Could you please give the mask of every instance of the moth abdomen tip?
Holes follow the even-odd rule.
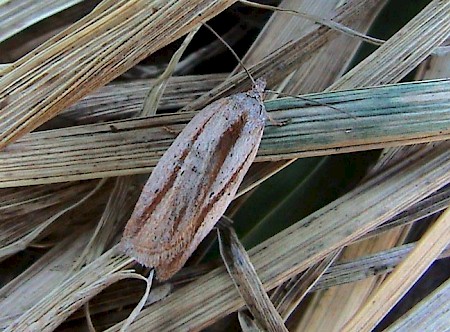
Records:
[[[142,265],[146,267],[153,267],[154,265],[150,258],[151,256],[147,254],[149,253],[144,252],[140,252],[139,248],[135,248],[137,247],[127,239],[123,239],[119,242],[118,246],[118,250],[128,256],[132,258],[137,262]]]

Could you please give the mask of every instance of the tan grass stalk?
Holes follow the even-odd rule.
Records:
[[[0,306],[2,310],[0,314],[0,328],[3,330],[31,308],[38,302],[52,291],[59,285],[69,278],[73,272],[72,263],[82,251],[88,240],[89,232],[78,232],[62,240],[54,247],[22,273],[0,289]]]
[[[182,44],[177,50],[172,57],[164,72],[156,79],[146,97],[144,101],[142,113],[141,111],[140,116],[150,116],[155,114],[165,91],[170,78],[173,74],[176,68],[176,66],[179,62],[184,52],[200,28],[201,24],[188,33]]]
[[[132,259],[115,253],[116,248],[113,248],[79,271],[71,273],[70,277],[65,280],[36,303],[33,307],[26,311],[4,330],[11,331],[34,329],[41,331],[52,331],[66,319],[75,311],[94,296],[113,283],[126,278],[132,277],[133,272],[129,271],[120,271],[132,262]]]
[[[421,62],[438,46],[445,40],[450,32],[450,7],[448,2],[442,1],[434,1],[376,51],[329,88],[329,90],[345,87],[358,87],[375,85],[392,82],[396,82]],[[300,331],[306,329],[313,331],[327,330],[332,331],[338,331],[344,322],[348,320],[364,303],[372,290],[377,287],[381,279],[375,278],[351,285],[328,290],[324,294],[318,295],[310,305],[308,311],[296,329]],[[366,253],[391,247],[402,241],[404,234],[403,229],[398,229],[352,246],[344,251],[344,257],[351,258]]]
[[[279,295],[278,299],[274,299],[274,304],[276,304],[277,309],[285,322],[301,302],[307,294],[309,292],[314,288],[327,270],[340,254],[341,250],[337,250],[332,252],[319,262],[313,265],[301,274],[291,279],[278,287],[272,295],[271,298],[277,295]]]
[[[256,64],[248,68],[254,77],[265,77],[269,88],[282,81],[296,68],[302,63],[310,59],[315,52],[333,38],[339,36],[338,32],[322,26],[311,30],[307,34],[295,40],[288,43]],[[216,88],[206,95],[198,99],[184,108],[187,110],[194,110],[202,108],[214,100],[224,96],[248,89],[249,87],[247,74],[241,71]],[[346,4],[339,8],[338,12],[333,19],[334,21],[345,24],[354,20],[359,12],[375,7],[379,0],[359,1],[361,0],[352,0],[346,2]]]
[[[359,237],[407,207],[450,182],[450,153],[447,145],[439,151],[433,151],[428,157],[407,165],[399,165],[395,168],[376,177],[320,210],[249,251],[250,257],[266,289],[270,289],[302,271],[319,260],[332,251]],[[131,332],[143,329],[173,330],[181,327],[195,329],[207,326],[212,322],[241,307],[243,303],[223,268],[220,268],[175,292],[168,298],[143,311],[136,322],[131,325]],[[186,298],[190,299],[189,306],[182,306]],[[203,292],[197,292],[200,286]],[[109,331],[116,331],[116,326]],[[174,307],[181,309],[173,311]]]
[[[238,312],[238,318],[239,322],[242,332],[262,332],[262,331],[256,324],[254,320],[250,317],[248,313],[242,310]]]
[[[36,128],[95,89],[107,83],[152,53],[187,33],[200,23],[218,14],[236,1],[232,0],[221,1],[213,0],[204,1],[190,0],[181,2],[173,0],[152,0],[122,1],[105,0],[85,17],[13,64],[14,69],[0,78],[0,102],[2,106],[0,112],[0,149],[13,141]]]
[[[450,188],[444,188],[434,193],[425,199],[419,202],[395,217],[386,223],[366,234],[364,237],[369,237],[375,235],[377,235],[395,227],[409,224],[431,216],[443,211],[450,205]]]
[[[330,267],[324,274],[324,275],[313,288],[312,291],[316,291],[333,287],[339,285],[351,283],[378,275],[383,275],[388,273],[395,269],[415,247],[416,243],[410,243],[408,244],[402,245],[347,261],[341,261]],[[443,252],[439,257],[440,259],[448,257],[448,252]],[[448,246],[446,250],[450,250]]]
[[[264,331],[277,332],[288,332],[281,316],[277,311],[266,292],[245,249],[239,240],[234,230],[229,226],[227,227],[219,227],[218,232],[219,244],[221,256],[237,290],[245,302],[248,309],[252,314],[258,326]]]
[[[62,1],[60,0],[40,1],[37,2],[28,0],[14,0],[0,3],[0,22],[2,22],[2,28],[0,32],[0,43],[5,40],[24,30],[34,24],[57,13],[62,11],[83,1],[81,0]]]
[[[364,150],[384,147],[442,140],[449,137],[450,108],[446,102],[446,95],[450,89],[450,80],[400,85],[373,89],[349,91],[311,96],[323,103],[330,103],[356,116],[356,120],[323,106],[307,106],[307,102],[293,99],[277,100],[266,104],[269,110],[277,109],[275,118],[291,120],[285,127],[267,127],[256,161],[277,160]],[[0,152],[0,187],[18,186],[143,173],[150,171],[174,138],[173,130],[178,130],[191,118],[193,114],[183,113],[164,116],[121,121],[33,133],[22,139],[4,151]]]
[[[378,289],[368,300],[365,305],[361,308],[351,320],[345,324],[342,331],[367,331],[372,330],[423,274],[450,242],[450,209],[447,209],[423,236],[415,247],[405,260],[399,264]]]
[[[114,187],[110,195],[107,203],[93,233],[89,241],[85,246],[83,252],[79,255],[74,263],[74,269],[79,269],[84,265],[93,261],[98,257],[109,247],[116,236],[123,228],[124,224],[134,207],[135,202],[137,198],[136,191],[131,192],[130,187],[132,188],[136,181],[129,177],[119,177],[115,179]]]
[[[443,331],[448,328],[448,324],[450,320],[450,279],[446,281],[431,294],[422,300],[392,325],[385,330],[387,332],[399,332],[403,331],[418,332],[426,332]]]
[[[44,127],[49,129],[99,122],[103,122],[139,116],[145,96],[151,86],[155,83],[155,79],[143,79],[126,82],[113,83],[99,89],[81,100],[46,123]],[[165,92],[158,107],[158,110],[165,110],[181,108],[182,107],[215,86],[223,82],[226,78],[226,74],[208,74],[204,75],[196,75],[173,77],[169,79]]]
[[[351,283],[377,275],[382,275],[391,272],[407,255],[414,247],[416,243],[410,243],[348,261],[340,262],[333,264],[312,287],[308,292],[313,292],[344,284]],[[142,294],[142,290],[141,285],[137,282],[131,280],[125,285],[114,285],[107,289],[99,296],[93,299],[90,303],[90,312],[93,314],[101,314],[107,311],[112,311],[136,303],[136,299]],[[170,283],[166,283],[152,289],[147,305],[161,300],[169,295],[172,289],[174,284]],[[191,267],[183,269],[175,278],[174,282],[180,283],[184,272],[194,268]],[[446,250],[439,257],[439,259],[448,257],[450,250],[448,246]],[[72,316],[73,319],[80,318],[82,313],[79,311]],[[193,281],[187,279],[184,283]]]
[[[314,22],[304,19],[274,11],[271,17],[247,52],[243,60],[246,66],[254,65],[263,59],[271,53],[279,49],[289,42],[310,31],[313,27],[317,27]],[[323,17],[329,17],[339,1],[339,0],[328,1],[320,0],[316,1],[312,0],[307,0],[299,2],[295,0],[282,0],[278,7],[283,8],[291,8],[299,10]],[[236,66],[233,74],[242,70],[241,66]],[[314,61],[315,57],[305,62],[307,63]],[[330,44],[329,43],[323,47],[328,48]],[[304,91],[297,91],[299,93]],[[340,35],[337,39],[341,38]]]
[[[422,62],[431,52],[435,48],[447,39],[450,34],[450,2],[443,0],[434,0],[381,47],[360,63],[337,82],[330,87],[329,90],[346,89],[351,88],[386,84],[396,82]]]
[[[88,187],[92,187],[92,183],[86,182],[81,182],[77,183],[65,183],[41,186],[35,186],[19,188],[9,188],[0,190],[0,194],[2,198],[0,202],[0,212],[3,217],[14,216],[18,217],[30,213],[64,202],[70,197],[84,191]]]
[[[0,226],[0,261],[12,254],[24,249],[28,245],[39,237],[44,237],[52,232],[48,228],[55,220],[55,216],[70,207],[85,196],[89,194],[89,191],[94,190],[95,182],[83,182],[79,183],[68,183],[46,186],[39,186],[7,189],[1,190],[2,201],[0,204],[1,221]],[[80,216],[77,219],[81,225],[83,222],[84,218]],[[67,216],[62,221],[62,225],[66,225]]]
[[[37,225],[33,225],[33,227],[29,229],[26,229],[30,232],[25,232],[24,230],[20,230],[19,234],[16,237],[15,241],[4,246],[0,247],[0,259],[7,257],[24,249],[43,232],[51,225],[56,221],[62,216],[68,212],[80,206],[95,194],[104,185],[105,181],[101,179],[95,188],[88,192],[73,203],[63,209],[59,208],[51,212],[51,216],[42,222]],[[15,238],[8,234],[8,240],[10,241]],[[16,219],[16,227],[17,223]]]

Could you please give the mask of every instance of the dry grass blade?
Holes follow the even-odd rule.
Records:
[[[436,47],[446,40],[450,34],[450,2],[446,0],[433,0],[429,5],[392,37],[381,47],[360,63],[337,82],[331,86],[328,90],[346,89],[351,88],[385,84],[387,83],[396,82],[422,62],[431,52]]]
[[[292,77],[283,89],[284,93],[293,94],[322,91],[327,88],[341,76],[346,71],[357,52],[361,43],[358,39],[349,37],[341,34],[339,37],[329,42],[326,46],[319,50],[317,56],[315,56],[309,61],[303,64],[293,73]],[[374,8],[370,7],[366,8],[365,11],[358,14],[359,20],[353,24],[358,31],[367,32],[378,15],[386,3],[386,1],[379,1]]]
[[[146,278],[137,273],[127,274],[126,278],[134,278],[142,280],[146,282],[146,289],[144,294],[141,299],[137,305],[133,310],[129,316],[125,321],[122,326],[120,332],[125,332],[128,328],[129,326],[137,316],[140,312],[146,303],[149,296],[150,291],[153,280],[154,274],[154,270],[152,269],[149,274],[148,278]]]
[[[7,1],[0,4],[0,20],[2,23],[2,28],[0,32],[0,43],[5,40],[11,37],[17,33],[24,30],[34,24],[63,10],[82,2],[82,0],[73,0],[69,1],[53,0],[42,2],[38,1],[38,2],[27,0],[15,0],[13,1]]]
[[[312,292],[325,289],[339,285],[351,283],[378,275],[383,275],[392,271],[408,254],[414,248],[415,243],[408,244],[396,247],[352,260],[336,263],[330,267],[308,292]],[[90,303],[90,311],[94,314],[101,314],[105,312],[119,309],[125,306],[135,304],[137,299],[142,293],[138,283],[131,280],[125,285],[114,285],[103,292],[100,297],[94,298]],[[172,292],[173,283],[166,283],[152,289],[147,305],[163,299]],[[179,281],[187,270],[192,270],[192,267],[183,269],[174,282]],[[450,248],[448,247],[439,257],[439,259],[448,257]],[[81,317],[81,312],[79,311],[72,316],[72,318],[77,318]],[[250,319],[244,312],[239,311],[239,314],[243,313],[246,317]],[[253,323],[249,325],[254,326],[253,320],[249,320]],[[210,272],[213,269],[205,270]]]
[[[276,11],[282,12],[301,17],[321,25],[323,25],[347,35],[378,46],[382,45],[385,41],[384,40],[365,35],[365,34],[351,28],[335,22],[332,20],[328,20],[323,18],[319,16],[311,15],[311,14],[293,9],[285,8],[281,8],[273,6],[261,4],[255,2],[244,0],[238,0],[242,3],[253,7]],[[450,52],[450,48],[448,46],[440,47],[433,53],[437,55],[445,55]]]
[[[7,241],[13,242],[0,246],[0,260],[24,249],[45,230],[63,215],[81,205],[90,198],[104,185],[105,181],[103,180],[98,183],[96,187],[76,201],[63,209],[59,208],[51,212],[50,217],[37,225],[33,225],[29,232],[24,231],[23,229],[19,229],[18,235],[14,236],[9,232]],[[17,230],[17,220],[15,220],[14,230]],[[4,232],[6,228],[2,227],[2,231]]]
[[[84,265],[93,261],[102,254],[109,245],[116,235],[123,227],[124,223],[131,212],[134,206],[136,194],[130,193],[130,188],[134,183],[132,178],[128,177],[118,177],[115,181],[114,187],[109,197],[107,204],[88,243],[85,247],[83,251],[79,256],[74,264],[74,269],[79,269]]]
[[[215,16],[235,2],[234,0],[219,1],[215,0],[202,1],[192,0],[181,2],[172,0],[160,1],[137,0],[132,2],[104,0],[94,11],[35,50],[14,63],[14,69],[0,78],[0,103],[2,107],[0,111],[0,148],[4,147],[21,136],[33,130],[93,90],[107,83],[152,53],[187,33],[201,22]]]
[[[285,15],[279,11],[274,11],[255,41],[252,43],[243,60],[246,66],[250,66],[257,63],[272,52],[282,47],[287,43],[297,38],[301,35],[310,30],[314,26],[313,22],[290,15]],[[280,2],[279,7],[284,8],[288,7],[303,11],[324,17],[329,17],[339,1],[337,0],[319,0],[317,1],[307,0],[300,2],[293,0],[284,0]],[[242,66],[236,66],[232,74],[242,71]],[[313,61],[315,56],[309,61]],[[328,44],[323,47],[328,47]]]
[[[300,272],[321,259],[334,250],[349,243],[368,231],[386,221],[394,215],[427,196],[450,182],[450,153],[447,145],[439,150],[431,152],[427,157],[405,165],[400,165],[360,186],[347,194],[249,251],[250,257],[266,290],[271,289]],[[230,280],[223,269],[217,270],[178,290],[168,298],[145,310],[131,326],[131,331],[138,331],[142,329],[157,329],[161,331],[173,330],[179,328],[199,329],[241,307],[243,303]],[[190,299],[190,307],[182,306],[186,298]],[[175,312],[172,307],[183,308]],[[117,331],[116,326],[109,331]],[[197,292],[200,286],[203,292]]]
[[[83,182],[79,183],[69,183],[47,186],[24,187],[19,189],[5,189],[1,190],[2,200],[0,207],[1,220],[0,227],[0,261],[12,254],[22,250],[33,241],[39,237],[43,237],[49,233],[48,227],[60,216],[85,201],[83,197],[92,195],[96,190],[94,182]],[[77,220],[84,219],[80,216]]]
[[[321,261],[308,268],[307,270],[300,275],[293,278],[277,288],[271,297],[284,321],[288,319],[291,314],[300,303],[309,291],[315,286],[322,276],[339,255],[340,250],[331,253]]]
[[[309,60],[300,64],[290,78],[283,89],[284,93],[295,94],[322,91],[338,78],[344,72],[361,44],[359,40],[344,35],[340,35],[329,42],[316,52],[315,56]],[[279,12],[275,12],[248,52],[245,59],[247,65],[253,65],[270,53],[284,46],[284,44],[294,39],[298,36],[311,29],[312,22]],[[329,17],[332,10],[338,5],[339,1],[321,0],[305,0],[300,2],[289,0],[283,0],[278,7],[287,8],[292,8],[323,17]],[[352,25],[359,31],[366,32],[379,12],[387,1],[383,0],[362,8],[352,20]]]
[[[391,309],[405,293],[409,290],[422,274],[423,274],[450,242],[450,208],[443,213],[431,228],[427,231],[413,250],[408,256],[388,277],[380,287],[350,321],[344,326],[342,331],[351,331],[372,330]]]
[[[432,56],[422,63],[416,75],[416,80],[421,80],[441,78],[447,78],[450,74],[450,54],[445,56]]]
[[[238,318],[239,322],[242,332],[261,332],[261,330],[256,324],[254,320],[245,312],[241,310],[241,311],[238,312]]]
[[[244,0],[239,0],[241,3],[258,8],[282,12],[291,14],[299,17],[304,18],[315,23],[325,26],[338,31],[349,36],[357,38],[363,41],[377,45],[381,45],[384,41],[377,38],[371,37],[357,31],[334,21],[325,19],[319,16],[317,16],[304,12],[299,11],[294,9],[282,8],[277,7],[268,5],[260,4],[255,2]]]
[[[256,320],[256,322],[264,331],[288,331],[284,324],[283,320],[275,308],[267,294],[255,270],[245,249],[239,240],[234,230],[230,227],[222,227],[218,229],[219,244],[221,255],[229,274],[232,279],[234,284],[244,300],[247,307]]]
[[[284,79],[301,63],[309,60],[315,51],[316,51],[331,39],[339,36],[339,32],[332,30],[327,27],[322,26],[314,29],[304,36],[294,41],[288,43],[278,50],[272,53],[263,60],[248,69],[255,78],[264,77],[267,81],[269,87],[280,82]],[[216,99],[228,95],[241,91],[249,90],[248,75],[244,72],[240,72],[229,79],[221,85],[185,107],[186,110],[194,110],[202,108]],[[373,0],[365,1],[353,0],[347,2],[339,8],[338,13],[333,19],[333,21],[345,24],[353,20],[359,12],[366,12],[367,9],[375,7],[379,0]]]
[[[274,110],[275,118],[291,119],[287,126],[266,128],[256,161],[278,160],[299,157],[364,150],[384,147],[442,140],[450,137],[450,109],[447,95],[450,90],[450,80],[442,80],[322,94],[310,95],[309,98],[334,105],[355,116],[358,120],[346,117],[323,106],[308,106],[306,102],[293,99],[282,99],[266,103],[267,109]],[[150,171],[174,139],[174,134],[166,129],[179,130],[193,115],[184,113],[155,117],[120,121],[33,133],[0,152],[0,187],[18,186],[143,173]]]
[[[377,288],[383,279],[385,278],[384,273],[389,272],[398,262],[393,265],[390,261],[385,266],[381,265],[375,266],[375,270],[363,272],[368,273],[363,281],[356,283],[344,285],[341,287],[334,287],[323,292],[315,294],[306,315],[303,315],[300,323],[298,329],[307,328],[318,331],[327,330],[340,331],[343,324],[351,318],[367,301],[372,291]],[[414,214],[415,209],[425,205],[433,201],[433,196],[444,201],[445,201],[445,188],[418,202],[400,214],[392,218],[386,223],[380,226],[380,231],[390,230],[389,232],[381,234],[381,236],[373,237],[377,232],[378,227],[373,231],[367,233],[356,243],[344,249],[343,254],[346,260],[373,252],[383,250],[402,243],[401,232],[403,227],[394,229],[390,226],[398,225],[397,222],[406,223],[420,216],[420,214]],[[433,146],[428,149],[422,149],[411,155],[396,162],[405,164],[421,158],[427,158],[428,153],[432,152]],[[376,278],[370,278],[370,275],[376,275],[381,272],[380,276]],[[348,275],[350,283],[352,278],[358,275]],[[392,230],[398,232],[393,234]],[[414,213],[410,215],[407,214],[412,212]],[[343,281],[346,279],[344,275]],[[395,167],[395,164],[390,166]]]
[[[81,182],[79,183],[64,183],[48,186],[34,186],[19,188],[14,188],[2,189],[0,192],[2,199],[0,202],[0,212],[4,218],[13,217],[19,217],[31,213],[65,202],[68,198],[86,191],[87,188],[93,188],[93,182]]]
[[[443,78],[449,77],[450,73],[450,55],[445,56],[430,56],[424,60],[415,76],[416,81],[417,80]],[[384,167],[388,167],[391,164],[403,159],[416,150],[430,147],[426,145],[416,145],[418,144],[408,147],[389,148],[384,150],[380,159],[371,171],[372,173]],[[423,29],[423,34],[429,33],[433,34],[433,31],[427,31],[427,29]],[[428,22],[421,16],[424,25],[427,26]],[[420,20],[416,25],[421,24]]]
[[[411,211],[406,211],[386,224],[386,228],[392,226],[406,222],[414,221],[420,218],[426,217],[444,209],[449,205],[449,186],[437,192],[412,208]],[[417,80],[440,78],[444,78],[450,76],[450,55],[444,56],[429,56],[421,65],[415,76]],[[391,148],[383,151],[383,156],[379,161],[372,171],[375,172],[380,169],[394,163],[399,160],[402,160],[415,153],[421,150],[432,149],[434,145],[428,144],[416,145],[408,147]],[[383,231],[383,226],[374,232]]]
[[[130,279],[130,280],[112,285],[106,289],[100,294],[94,298],[89,303],[89,310],[92,317],[97,317],[102,316],[106,313],[116,312],[119,315],[121,315],[121,319],[125,320],[125,314],[119,310],[127,307],[136,306],[137,301],[142,295],[145,290],[141,281]],[[153,286],[145,304],[147,306],[160,300],[167,297],[172,291],[172,284],[167,283]],[[84,314],[80,309],[69,318],[72,320],[83,319]],[[114,315],[111,315],[111,322],[116,323],[120,320],[114,319]]]
[[[5,329],[5,331],[24,331],[30,328],[35,330],[44,331],[52,331],[66,319],[75,311],[97,294],[111,284],[120,280],[127,278],[133,272],[127,271],[118,272],[131,263],[132,259],[115,253],[116,248],[113,248],[79,271],[74,273],[61,284],[46,295],[30,309],[24,313]]]
[[[171,59],[165,71],[157,78],[155,82],[152,86],[147,96],[144,101],[143,109],[140,115],[143,116],[148,116],[156,114],[157,109],[159,105],[160,101],[168,83],[169,78],[172,76],[179,61],[184,52],[190,43],[201,26],[199,25],[190,32],[186,37],[182,44],[174,54]]]
[[[396,164],[399,160],[403,160],[404,158],[408,158],[415,154],[415,153],[419,153],[425,149],[427,149],[428,144],[427,143],[423,144],[416,144],[408,146],[403,146],[395,147],[383,150],[375,165],[369,169],[367,175],[366,173],[366,178],[369,178],[375,174]],[[402,158],[398,158],[398,152],[402,151]]]
[[[351,283],[378,275],[383,275],[388,273],[395,269],[415,247],[416,243],[410,243],[385,250],[351,260],[337,263],[329,268],[311,290],[312,291],[316,291],[330,288],[336,286]],[[439,258],[446,258],[448,253],[444,252]]]
[[[21,274],[14,279],[9,283],[1,288],[0,293],[0,306],[2,309],[0,313],[0,329],[3,330],[31,308],[38,302],[70,277],[73,272],[71,263],[79,256],[88,241],[88,231],[80,234],[74,234],[64,239],[37,261]]]
[[[10,70],[12,66],[11,64],[0,64],[0,77],[4,75],[5,73],[6,75],[6,72]]]
[[[430,196],[414,205],[400,214],[374,230],[366,234],[363,238],[374,236],[396,227],[406,225],[436,214],[446,209],[450,204],[450,186],[448,186],[434,193]]]
[[[448,2],[442,1],[433,1],[383,45],[329,88],[329,90],[338,89],[344,87],[351,88],[377,85],[385,83],[397,82],[421,62],[438,46],[443,42],[450,32],[449,20],[450,14]],[[340,327],[355,313],[366,300],[372,290],[378,286],[381,278],[373,278],[358,284],[330,290],[323,294],[317,295],[314,304],[309,306],[308,314],[303,316],[301,321],[297,328],[313,331],[327,330],[332,331],[340,331]],[[379,250],[393,246],[402,241],[403,229],[394,229],[390,232],[383,234],[378,238],[372,238],[367,241],[363,241],[345,250],[344,255],[353,256],[369,250]],[[404,160],[399,157],[398,162]],[[330,316],[331,312],[336,314]]]
[[[131,118],[139,115],[142,110],[142,105],[149,88],[155,84],[156,79],[146,79],[126,82],[113,83],[99,89],[86,97],[51,120],[42,126],[49,129],[98,122],[102,122],[127,118]],[[226,76],[225,74],[208,74],[204,75],[195,75],[175,77],[171,77],[168,82],[166,89],[157,110],[167,110],[180,108],[211,89],[211,86],[216,86],[224,81]]]
[[[404,331],[417,332],[423,332],[444,331],[448,328],[448,324],[450,320],[450,279],[445,282],[431,294],[429,295],[384,331],[389,332],[399,332]]]

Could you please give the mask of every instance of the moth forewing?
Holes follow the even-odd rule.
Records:
[[[258,80],[252,90],[221,99],[209,105],[199,112],[186,126],[160,160],[145,185],[131,217],[126,226],[121,243],[123,251],[143,265],[155,268],[158,279],[165,280],[169,278],[181,268],[206,235],[210,232],[231,202],[238,188],[255,157],[260,143],[265,123],[265,112],[262,96],[265,85],[264,80]]]

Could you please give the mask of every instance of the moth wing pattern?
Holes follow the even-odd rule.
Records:
[[[205,107],[189,122],[162,157],[154,169],[145,185],[123,234],[121,245],[124,252],[145,266],[154,267],[159,280],[165,280],[169,278],[181,268],[199,244],[215,225],[233,199],[239,186],[255,157],[261,140],[265,123],[265,110],[262,101],[262,93],[265,83],[260,83],[249,92],[236,94],[219,100]]]

